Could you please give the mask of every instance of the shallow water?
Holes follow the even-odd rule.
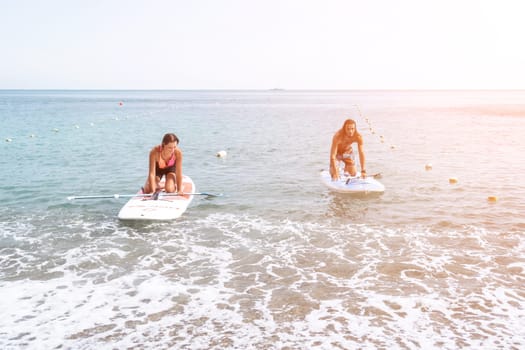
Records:
[[[4,348],[61,348],[299,349],[366,348],[375,349],[464,348],[517,349],[525,346],[525,251],[523,233],[525,229],[525,158],[524,91],[1,91],[0,96],[0,174],[4,180],[0,186],[0,315],[0,345]],[[67,201],[68,195],[134,193],[146,178],[147,152],[167,131],[178,134],[184,154],[184,172],[193,178],[198,191],[226,194],[218,198],[196,198],[182,218],[170,223],[124,223],[115,218],[124,200]],[[347,117],[353,117],[365,139],[368,173],[381,173],[386,192],[380,196],[350,197],[329,192],[320,182],[319,170],[327,168],[331,137]],[[214,157],[220,149],[229,152],[226,158]],[[488,201],[487,196],[497,196],[495,204]],[[449,184],[450,177],[458,178],[458,184]]]

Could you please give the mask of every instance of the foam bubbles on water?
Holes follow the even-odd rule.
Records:
[[[0,341],[1,347],[86,348],[273,348],[441,348],[518,347],[523,345],[525,337],[522,325],[525,300],[518,284],[523,278],[523,245],[516,243],[514,235],[505,235],[496,240],[491,233],[471,227],[445,234],[415,227],[406,230],[342,223],[337,220],[320,222],[272,221],[253,215],[215,214],[203,218],[185,217],[175,223],[133,225],[126,226],[111,220],[96,224],[74,219],[67,223],[72,234],[61,239],[45,232],[39,236],[36,227],[26,226],[27,237],[17,237],[20,269],[39,267],[51,278],[2,280],[0,286],[5,298],[0,306],[2,335]],[[25,242],[32,242],[47,251],[55,265],[43,265]],[[10,254],[2,262],[8,265]]]

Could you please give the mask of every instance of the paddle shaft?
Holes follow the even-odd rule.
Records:
[[[71,196],[67,197],[68,200],[87,199],[98,199],[113,198],[117,199],[119,198],[142,197],[153,197],[157,194],[155,193],[151,194],[124,194],[102,195],[91,195],[75,196]],[[184,193],[181,195],[199,195],[215,197],[222,196],[222,194],[214,194],[203,192],[198,192],[196,193]],[[161,193],[160,196],[179,196],[179,193]]]
[[[375,173],[377,174],[368,175],[367,174],[364,178],[371,177],[375,178],[380,177],[381,177],[381,173]],[[347,177],[351,179],[354,178],[363,178],[362,176],[341,176],[343,177]]]

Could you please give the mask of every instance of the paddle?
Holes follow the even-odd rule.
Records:
[[[340,176],[340,178],[347,179],[347,182],[352,179],[357,179],[362,178],[361,176],[357,176],[357,173],[356,176],[351,176],[348,174],[344,174]],[[365,179],[368,177],[378,178],[382,178],[382,174],[380,173],[374,173],[376,174],[366,175],[364,179]],[[321,171],[326,171],[323,169],[321,169]]]
[[[381,173],[375,173],[377,174],[368,175],[364,177],[358,176],[353,177],[349,176],[348,177],[345,183],[348,185],[352,180],[361,179],[366,180],[366,178],[370,177],[377,178],[381,178]]]
[[[180,196],[176,193],[161,193],[157,192],[152,194],[124,194],[102,195],[93,195],[71,196],[66,197],[68,200],[85,199],[96,199],[113,198],[117,199],[121,198],[138,197],[153,197],[154,200],[158,199],[159,195],[164,196]],[[218,194],[214,194],[205,192],[196,192],[194,193],[183,193],[183,195],[199,195],[213,197],[218,197],[223,195],[222,193]]]
[[[370,177],[377,178],[381,178],[382,176],[382,174],[380,173],[374,173],[376,174],[366,175],[365,178]],[[357,176],[357,173],[356,176],[344,175],[341,177],[356,178],[364,178],[361,176]]]

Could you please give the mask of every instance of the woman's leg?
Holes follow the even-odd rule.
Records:
[[[348,159],[343,159],[344,165],[345,163],[344,172],[350,174],[351,176],[355,176],[356,174],[356,170],[355,163],[353,159],[347,158]]]
[[[177,192],[176,191],[176,177],[175,173],[171,172],[166,174],[165,191],[169,193]]]
[[[153,192],[152,190],[152,186],[150,185],[149,176],[143,188],[143,192],[145,193],[149,193]],[[156,178],[155,176],[156,185],[155,187],[157,192],[160,188],[159,187],[160,178],[157,176]]]

